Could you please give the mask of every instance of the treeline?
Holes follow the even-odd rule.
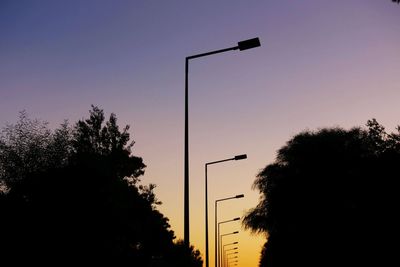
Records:
[[[323,129],[316,131],[305,131],[293,137],[277,153],[275,162],[266,166],[258,175],[253,186],[261,192],[260,203],[245,216],[244,225],[255,232],[265,234],[268,238],[261,255],[260,266],[276,267],[281,266],[388,266],[397,261],[397,245],[400,221],[398,216],[400,165],[400,126],[395,133],[387,133],[382,125],[375,120],[369,120],[366,128],[357,128],[346,130],[341,128]]]
[[[106,121],[103,110],[92,106],[89,119],[78,121],[73,127],[65,123],[52,132],[46,123],[28,118],[25,112],[21,113],[18,123],[8,125],[3,128],[0,138],[0,257],[2,262],[10,262],[14,266],[25,264],[50,264],[54,266],[67,265],[79,266],[85,264],[92,266],[99,264],[110,266],[203,266],[199,251],[185,247],[181,241],[174,241],[175,237],[166,217],[156,209],[160,203],[153,192],[155,184],[142,185],[140,181],[146,166],[141,158],[131,154],[134,142],[129,139],[128,126],[119,129],[116,116],[112,114]]]

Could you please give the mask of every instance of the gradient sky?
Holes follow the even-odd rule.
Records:
[[[400,122],[400,6],[388,0],[302,0],[238,1],[232,0],[170,1],[53,0],[29,1],[0,0],[0,126],[17,121],[18,111],[25,110],[33,117],[47,121],[55,128],[66,118],[73,122],[87,116],[91,103],[100,107],[107,113],[115,112],[121,125],[130,124],[132,136],[135,141],[134,154],[143,157],[148,167],[142,182],[157,184],[156,194],[163,203],[160,209],[167,216],[178,238],[183,238],[184,58],[190,55],[233,46],[241,40],[259,36],[262,47],[241,52],[235,51],[190,61],[190,144],[191,242],[204,253],[204,166],[206,162],[228,158],[237,154],[248,153],[248,160],[209,166],[210,266],[214,264],[214,208],[214,200],[242,193],[245,199],[226,201],[220,205],[220,220],[227,220],[239,216],[257,204],[259,195],[251,186],[259,170],[274,160],[276,151],[291,137],[302,130],[333,126],[351,127],[365,125],[368,119],[375,118],[391,132]],[[257,265],[261,247],[265,240],[263,236],[251,235],[241,229],[239,236],[225,238],[226,242],[239,241],[240,266],[252,267]],[[223,226],[223,233],[240,229],[240,223],[236,222]]]

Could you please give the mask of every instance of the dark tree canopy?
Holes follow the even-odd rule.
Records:
[[[132,155],[133,142],[129,142],[128,125],[121,131],[118,126],[116,117],[113,113],[106,122],[102,109],[93,106],[88,119],[79,121],[73,128],[66,123],[54,132],[50,131],[45,123],[35,120],[31,120],[22,112],[18,124],[6,126],[0,139],[0,181],[3,189],[0,195],[0,209],[2,213],[0,224],[1,233],[0,250],[5,260],[10,260],[16,265],[26,263],[51,264],[55,266],[66,263],[76,265],[87,264],[91,265],[102,264],[110,266],[187,266],[201,267],[202,263],[199,253],[192,248],[182,247],[181,242],[174,243],[174,235],[166,217],[157,210],[158,201],[153,191],[156,185],[141,185],[140,180],[146,167],[141,158]]]
[[[268,240],[261,255],[260,266],[321,266],[348,265],[361,266],[368,263],[383,265],[394,258],[395,253],[391,243],[397,240],[394,233],[397,228],[395,212],[398,201],[398,187],[396,181],[399,177],[400,155],[400,134],[387,134],[375,120],[370,120],[367,130],[357,128],[349,130],[337,128],[320,130],[316,132],[309,131],[298,134],[279,150],[275,162],[266,166],[258,175],[254,185],[261,193],[260,203],[247,214],[244,220],[244,226],[255,232],[267,234]]]
[[[2,129],[0,136],[0,181],[10,187],[22,180],[26,178],[29,173],[40,172],[56,166],[60,167],[65,166],[67,160],[70,153],[71,147],[70,139],[71,137],[70,130],[67,123],[64,123],[53,133],[49,130],[46,123],[39,120],[33,120],[29,119],[25,111],[21,111],[17,124],[11,124]]]

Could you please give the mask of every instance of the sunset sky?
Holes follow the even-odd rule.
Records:
[[[0,0],[0,128],[17,120],[19,111],[26,110],[31,117],[48,121],[54,129],[66,118],[72,123],[87,116],[91,104],[101,107],[107,115],[116,113],[120,125],[131,124],[131,136],[135,141],[134,154],[143,158],[147,166],[142,183],[157,183],[156,194],[163,203],[160,209],[169,219],[177,238],[183,238],[184,80],[184,60],[186,56],[234,46],[239,41],[256,37],[261,39],[261,47],[240,52],[235,51],[192,60],[190,64],[190,227],[191,243],[204,254],[204,163],[247,153],[248,160],[227,162],[209,167],[210,266],[214,265],[214,200],[244,193],[246,198],[222,202],[219,207],[219,220],[228,220],[242,215],[257,204],[259,195],[251,186],[259,170],[274,161],[276,151],[296,133],[308,129],[337,126],[346,128],[365,125],[368,119],[375,118],[391,132],[400,122],[400,6],[388,0],[267,0],[263,1],[251,0],[190,1],[184,0],[40,0]],[[222,232],[241,231],[237,236],[226,237],[225,242],[239,241],[239,266],[254,267],[258,265],[259,253],[266,238],[245,232],[238,221],[223,226]]]

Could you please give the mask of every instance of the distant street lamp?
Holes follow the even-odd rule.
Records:
[[[218,214],[217,212],[218,202],[234,199],[242,198],[245,196],[242,194],[235,196],[221,199],[217,199],[215,202],[215,265],[216,267],[221,265],[220,257],[221,258],[220,252],[221,250],[220,251],[219,234],[219,226],[217,229],[217,220]],[[218,250],[218,254],[217,256],[217,252]],[[218,262],[217,261],[218,258]],[[218,265],[216,264],[218,263]]]
[[[229,243],[222,246],[222,248],[223,246],[222,251],[224,251],[225,254],[225,251],[233,250],[237,250],[238,248],[239,247],[235,247],[232,249],[225,250],[225,246],[226,247],[233,245],[238,244],[238,242],[232,242],[234,243]],[[225,265],[225,264],[223,261],[222,263]]]
[[[226,255],[226,266],[224,267],[227,267],[231,265],[229,264],[233,262],[230,260],[234,260],[238,258],[238,256],[232,257],[227,257]],[[237,262],[236,260],[235,262]]]
[[[239,242],[236,241],[236,242],[229,243],[224,245],[224,248],[226,246],[235,245],[239,243]]]
[[[194,55],[186,57],[185,62],[185,127],[184,158],[184,243],[187,248],[190,244],[189,235],[190,231],[189,230],[189,146],[188,148],[189,140],[189,128],[188,105],[188,89],[189,85],[188,81],[189,65],[189,60],[197,58],[225,52],[233,50],[239,50],[241,51],[261,46],[260,45],[259,38],[255,38],[251,39],[238,42],[237,46],[227,48]],[[208,267],[208,257],[206,260],[206,267]]]
[[[238,253],[238,251],[234,251],[236,252],[226,253],[225,257],[229,258],[227,257],[231,256],[239,254]]]
[[[240,220],[240,218],[238,217],[231,220],[229,220],[223,221],[218,223],[217,232],[219,235],[220,231],[220,225],[226,223]],[[219,267],[221,264],[221,257],[220,253],[218,257],[219,259]],[[217,245],[219,249],[219,242]]]
[[[226,256],[235,255],[233,254],[238,254],[238,251],[234,251],[236,252],[228,253],[227,252]]]
[[[205,252],[206,263],[206,267],[210,266],[209,265],[209,251],[208,230],[208,166],[211,165],[228,161],[238,160],[242,160],[247,158],[247,154],[240,154],[242,155],[237,155],[232,158],[225,159],[206,163],[205,166],[205,246],[206,254]]]
[[[223,250],[221,258],[222,258],[222,267],[226,267],[227,263],[227,256],[229,253],[228,254],[225,252],[229,251],[236,250],[239,248],[237,247],[234,248],[225,250],[225,249]]]
[[[234,261],[238,259],[238,256],[234,256],[236,257],[227,257],[227,267],[228,265],[228,264],[233,262]]]
[[[235,260],[230,262],[228,260],[227,265],[226,267],[233,266],[237,265],[238,261],[239,260]]]
[[[225,250],[224,248],[224,253],[228,252],[226,251],[237,250],[238,248],[239,247],[235,247],[233,248]]]
[[[235,231],[230,233],[219,235],[219,244],[223,245],[222,244],[222,238],[225,236],[237,234],[239,233],[239,231]],[[219,253],[220,257],[220,261],[221,260],[220,264],[222,264],[222,251],[221,249]],[[234,248],[234,249],[238,249],[236,248],[238,247]],[[222,249],[221,245],[220,248]]]

